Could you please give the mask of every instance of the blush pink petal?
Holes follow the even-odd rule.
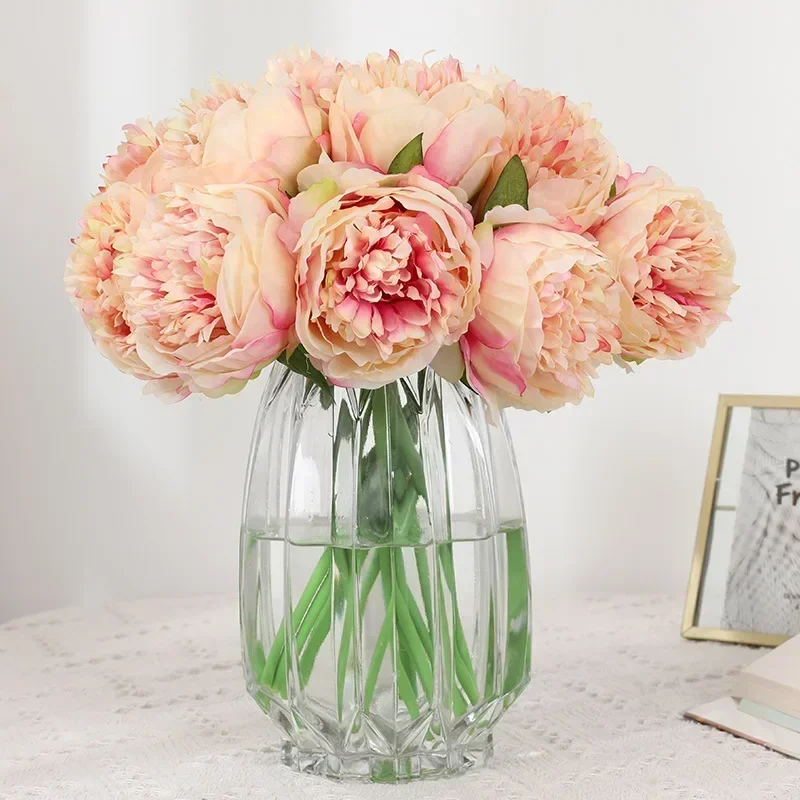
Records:
[[[292,342],[295,313],[294,280],[295,262],[278,237],[278,229],[285,220],[287,200],[273,182],[266,184],[209,185],[203,188],[176,186],[174,194],[152,197],[130,253],[118,259],[116,269],[129,314],[132,338],[138,355],[156,379],[170,378],[168,396],[199,392],[214,396],[238,390]],[[163,395],[164,386],[153,389]]]
[[[504,125],[504,117],[501,111],[492,105],[485,104],[476,106],[461,112],[451,121],[425,153],[424,165],[430,173],[452,185],[458,184],[470,167],[485,154],[491,141],[501,135]]]
[[[204,147],[201,165],[207,167],[219,167],[223,170],[230,168],[232,177],[238,177],[239,173],[246,170],[252,160],[249,144],[245,107],[238,101],[231,99],[221,105],[219,109],[214,113]]]
[[[476,211],[481,211],[501,172],[512,156],[519,156],[525,168],[529,186],[528,201],[529,209],[542,208],[563,221],[568,221],[583,233],[603,217],[607,198],[619,172],[620,161],[614,149],[600,132],[600,124],[589,115],[588,107],[575,105],[562,96],[554,95],[542,90],[523,89],[512,81],[495,87],[492,101],[503,111],[505,120],[501,151],[494,159],[492,170],[476,200]],[[477,81],[476,86],[485,86],[484,81]]]
[[[613,263],[616,276],[623,287],[621,323],[623,357],[633,360],[652,358],[682,358],[694,352],[727,317],[727,306],[736,287],[733,282],[734,252],[717,210],[695,189],[676,186],[664,172],[652,167],[643,173],[636,173],[618,181],[619,194],[609,203],[603,222],[591,230],[600,246]]]
[[[424,148],[426,138],[433,141],[447,124],[447,118],[439,112],[422,105],[404,105],[378,111],[367,118],[359,134],[359,139],[366,161],[385,172],[398,152],[412,139],[422,132]]]
[[[502,150],[499,137],[490,141],[487,145],[485,152],[476,159],[459,180],[457,187],[469,199],[474,198],[485,184],[491,172],[495,156]]]
[[[117,270],[118,262],[130,254],[134,237],[146,212],[147,197],[141,189],[125,181],[115,181],[93,198],[88,205],[81,223],[81,233],[77,236],[65,270],[65,286],[100,352],[122,371],[144,380],[154,379],[159,376],[151,370],[138,354],[126,295]],[[123,171],[131,164],[115,162],[109,175]]]
[[[322,129],[311,131],[299,96],[289,89],[273,88],[256,92],[248,102],[246,119],[248,140],[251,156],[254,161],[267,159],[273,147],[278,140],[295,137],[313,140],[322,133]]]
[[[163,144],[159,154],[160,166],[148,176],[156,191],[168,191],[172,182],[200,186],[216,183],[254,182],[278,177],[282,189],[294,193],[296,189],[296,176],[299,171],[319,158],[328,130],[327,114],[312,91],[305,87],[263,85],[257,90],[224,82],[213,82],[210,95],[195,93],[182,106],[180,115],[165,122],[162,136]]]
[[[329,122],[331,141],[331,156],[334,161],[353,162],[365,162],[365,155],[351,121],[344,110],[336,104],[331,104],[329,112]]]
[[[591,382],[598,364],[609,363],[619,351],[619,297],[621,289],[610,276],[610,264],[588,238],[549,224],[522,222],[510,224],[495,231],[493,243],[481,285],[481,297],[476,314],[460,344],[470,383],[493,408],[508,406],[548,411],[570,402],[576,403],[593,389]]]
[[[459,61],[447,59],[430,65],[398,61],[396,54],[386,59],[372,55],[362,64],[345,66],[337,91],[327,108],[331,141],[331,155],[334,161],[365,162],[385,172],[399,151],[421,133],[426,174],[446,186],[459,188],[466,200],[479,194],[493,170],[505,124],[505,116],[492,94],[467,83]]]

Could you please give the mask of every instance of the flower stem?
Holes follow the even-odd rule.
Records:
[[[445,703],[452,708],[455,716],[462,716],[467,710],[466,702],[454,678],[452,655],[444,594],[441,581],[438,581],[438,594],[441,644],[446,675],[444,697]]]
[[[428,627],[431,632],[434,628],[433,605],[432,601],[431,580],[427,551],[423,548],[414,548],[414,553],[421,591],[423,604]]]
[[[506,670],[503,688],[504,694],[520,686],[529,666],[530,658],[528,574],[527,567],[525,532],[522,527],[506,533],[508,596],[508,625]]]
[[[341,641],[337,667],[337,706],[340,719],[343,712],[343,703],[344,689],[355,618],[355,599],[352,594],[356,583],[353,576],[347,591],[347,599],[345,617],[342,630]],[[357,552],[355,574],[361,575],[361,582],[359,602],[359,608],[363,608],[380,571],[378,554],[369,550],[361,550]],[[364,563],[373,556],[366,571],[362,573]]]
[[[452,548],[452,544],[448,543],[439,547],[439,556],[448,589],[452,598],[456,670],[461,684],[471,703],[476,704],[479,699],[479,693],[469,650],[462,624],[458,604]]]
[[[364,693],[364,701],[365,709],[369,710],[371,707],[372,700],[381,666],[393,629],[393,615],[387,612],[378,634],[375,646],[368,670]],[[392,591],[390,604],[393,609],[393,592]]]
[[[363,702],[368,711],[373,701],[388,647],[395,676],[395,700],[404,704],[412,718],[420,716],[420,701],[434,702],[434,673],[438,658],[444,659],[443,703],[459,718],[484,697],[496,695],[500,679],[506,692],[519,685],[529,665],[528,608],[528,584],[524,535],[521,531],[506,532],[509,586],[507,600],[509,621],[504,675],[496,675],[496,608],[490,603],[487,663],[479,685],[459,609],[452,541],[423,546],[419,517],[420,499],[427,503],[426,477],[419,447],[420,411],[407,396],[405,408],[398,385],[392,384],[360,396],[359,407],[362,418],[358,426],[348,417],[344,423],[340,417],[336,435],[336,448],[351,435],[358,438],[359,463],[356,478],[362,489],[356,515],[359,540],[373,545],[363,550],[337,546],[338,533],[332,529],[331,544],[324,550],[289,619],[280,625],[267,657],[258,652],[250,656],[262,683],[286,698],[289,661],[289,635],[293,636],[301,688],[309,684],[320,650],[331,633],[334,619],[343,614],[335,663],[338,718],[345,715],[345,694],[357,627],[363,624],[365,607],[380,574],[385,611],[365,676]],[[419,588],[409,586],[404,555],[407,546],[413,549]]]
[[[398,641],[409,653],[426,695],[430,701],[433,693],[433,677],[426,650],[411,617],[407,602],[405,578],[399,574],[402,567],[398,567],[398,554],[383,550],[381,554],[382,558],[382,572],[387,577],[383,587],[386,592],[386,583],[390,585],[390,592],[398,629]],[[387,615],[389,611],[387,602]]]
[[[332,577],[330,569],[325,575],[319,590],[316,594],[296,634],[296,650],[301,655],[307,641],[318,624],[325,625],[325,617],[330,630],[330,606]],[[286,689],[288,666],[285,648],[282,657],[284,668],[279,665],[276,671],[276,688],[282,696],[286,697]],[[320,645],[325,640],[323,635]],[[312,666],[315,654],[311,659]],[[302,669],[301,671],[301,685],[302,683]]]
[[[329,547],[322,554],[302,594],[292,615],[292,630],[296,631],[304,618],[312,601],[317,593],[330,568],[330,558]],[[284,653],[286,641],[285,622],[281,622],[264,666],[261,672],[260,682],[268,686],[275,686],[276,674]]]
[[[397,664],[397,679],[398,693],[408,709],[410,717],[414,719],[418,717],[420,712],[416,697],[416,693],[408,675],[404,664],[401,662]]]
[[[396,444],[398,452],[406,466],[419,495],[425,498],[426,494],[425,474],[423,462],[402,409],[397,388],[394,384],[387,388],[393,401],[391,411],[393,438],[393,444]]]

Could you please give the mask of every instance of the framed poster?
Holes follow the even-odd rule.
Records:
[[[774,647],[800,631],[800,397],[725,395],[720,397],[711,448],[683,624],[683,637]]]

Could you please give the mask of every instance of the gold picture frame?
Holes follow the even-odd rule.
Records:
[[[721,466],[724,460],[731,410],[738,407],[782,409],[800,409],[800,396],[752,395],[720,395],[717,410],[700,512],[696,542],[693,557],[683,618],[682,637],[692,640],[705,640],[754,646],[775,647],[786,641],[789,637],[781,635],[697,626],[697,619],[700,599],[713,530],[713,518]]]

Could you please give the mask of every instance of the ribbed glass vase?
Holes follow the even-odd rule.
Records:
[[[283,732],[283,762],[297,769],[336,778],[392,782],[459,773],[492,755],[492,727],[527,684],[530,673],[530,585],[526,532],[513,448],[503,419],[491,421],[483,403],[468,387],[447,383],[430,370],[376,390],[331,389],[275,364],[271,369],[255,427],[246,483],[241,540],[241,616],[243,659],[249,693]]]

